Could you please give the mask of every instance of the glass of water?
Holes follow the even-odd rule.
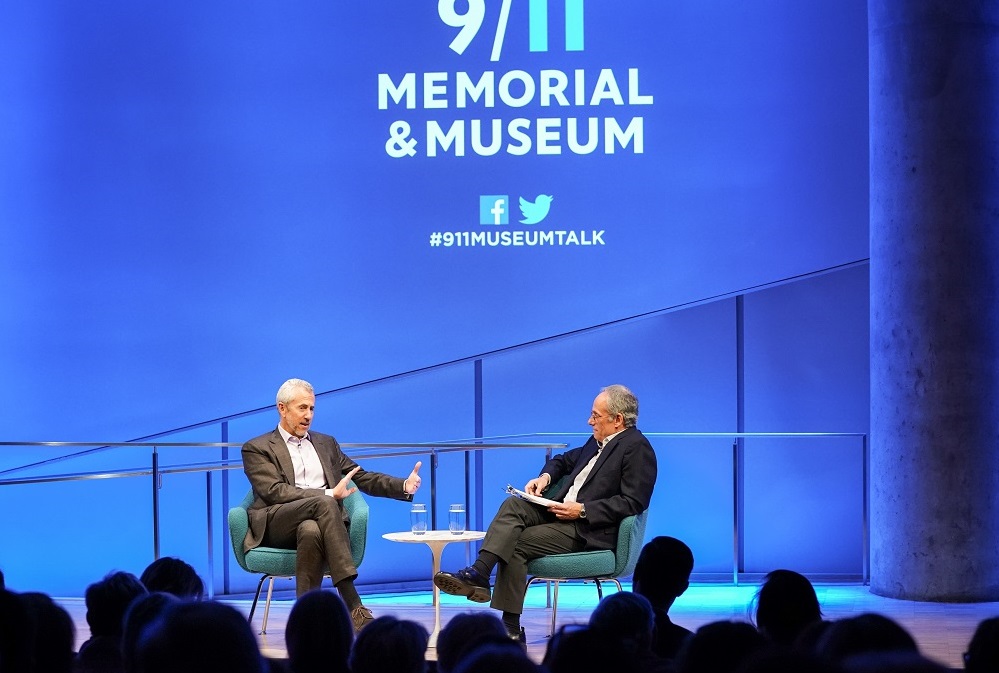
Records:
[[[425,504],[413,503],[411,510],[411,530],[413,534],[420,535],[425,534],[427,530],[427,512]]]
[[[449,510],[449,529],[452,534],[459,535],[465,531],[465,506],[462,504],[451,504]]]

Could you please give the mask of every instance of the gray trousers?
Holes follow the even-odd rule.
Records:
[[[345,579],[357,577],[357,571],[352,558],[347,524],[343,518],[342,506],[333,498],[323,495],[271,506],[267,510],[267,521],[262,545],[277,548],[296,549],[296,595],[300,596],[310,590],[321,586],[325,569],[328,565],[334,585]]]
[[[577,533],[575,521],[560,521],[544,508],[515,497],[508,497],[502,504],[489,526],[481,548],[498,556],[501,560],[497,567],[496,580],[492,593],[491,608],[522,615],[526,589],[528,561],[545,555],[582,551],[586,541]]]

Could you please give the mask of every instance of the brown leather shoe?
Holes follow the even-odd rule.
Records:
[[[351,617],[355,632],[355,633],[360,631],[369,623],[374,620],[373,614],[369,609],[362,605],[359,605],[351,611]]]

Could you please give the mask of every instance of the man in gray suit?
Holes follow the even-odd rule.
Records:
[[[363,470],[346,455],[332,436],[310,431],[315,407],[315,395],[311,385],[302,379],[290,379],[281,386],[277,394],[277,408],[281,421],[275,430],[246,442],[242,448],[243,466],[256,498],[248,510],[249,526],[243,548],[248,551],[258,546],[297,549],[295,593],[299,596],[322,584],[324,566],[328,566],[334,584],[349,610],[357,631],[374,618],[363,604],[353,584],[358,574],[351,557],[348,531],[349,521],[341,501],[359,488],[365,494],[409,501],[420,486],[419,461],[406,479]],[[356,487],[348,486],[352,479]]]
[[[490,525],[475,563],[457,572],[439,572],[433,580],[440,590],[453,595],[462,595],[475,602],[491,602],[491,607],[500,610],[509,635],[522,643],[526,639],[520,623],[526,589],[527,562],[541,556],[586,550],[613,549],[616,545],[619,524],[627,516],[640,513],[649,507],[657,475],[657,463],[654,450],[644,435],[635,427],[638,415],[638,400],[630,390],[620,384],[603,388],[594,401],[588,423],[593,429],[593,436],[581,447],[570,450],[549,460],[538,477],[528,482],[524,490],[535,496],[562,478],[567,477],[553,492],[545,493],[544,497],[557,502],[547,508],[513,497],[505,499]],[[489,578],[493,568],[497,569],[495,589],[491,590]]]

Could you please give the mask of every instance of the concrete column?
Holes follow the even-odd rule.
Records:
[[[982,0],[869,0],[871,243],[871,583],[873,593],[896,598],[939,601],[999,601],[999,168],[999,3]]]

